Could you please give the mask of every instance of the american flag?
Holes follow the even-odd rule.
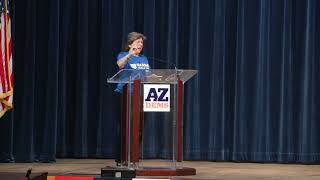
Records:
[[[0,33],[1,31],[0,40],[1,47],[0,54],[0,89],[0,117],[2,117],[5,113],[7,111],[13,107],[13,82],[12,49],[11,26],[11,22],[9,12],[9,0],[0,0],[1,15],[0,20]]]

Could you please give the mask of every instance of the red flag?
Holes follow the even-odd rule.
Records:
[[[11,26],[11,22],[8,9],[8,0],[1,0],[0,3],[1,3],[0,8],[1,8],[0,29],[0,43],[1,47],[0,56],[0,117],[2,117],[6,111],[7,111],[13,107],[13,78],[12,55],[12,49]]]

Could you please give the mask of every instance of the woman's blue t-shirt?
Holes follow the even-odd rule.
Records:
[[[133,56],[129,59],[127,63],[124,67],[123,69],[149,69],[149,62],[147,58],[143,55],[138,55],[140,56]],[[122,92],[124,84],[125,83],[119,83],[116,88],[115,91],[118,92]],[[128,55],[128,52],[120,52],[117,57],[117,61],[121,59],[125,56]]]

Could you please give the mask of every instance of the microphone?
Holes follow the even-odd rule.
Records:
[[[174,67],[175,70],[177,70],[177,68],[175,64],[169,61],[167,61],[163,59],[152,57],[146,56],[148,60],[149,59],[150,59],[156,62],[164,63],[170,66]]]
[[[164,63],[170,66],[173,66],[175,71],[175,75],[179,81],[180,79],[180,73],[179,75],[178,70],[175,64],[175,63],[168,61],[167,61],[163,59],[152,57],[146,56],[148,60],[149,59],[150,59],[156,62],[159,62]]]

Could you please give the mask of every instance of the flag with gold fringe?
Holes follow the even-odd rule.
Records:
[[[0,69],[0,117],[2,117],[5,113],[7,111],[13,107],[13,79],[12,56],[12,49],[11,26],[11,21],[9,11],[9,4],[10,6],[9,0],[0,0],[1,15],[0,22],[0,33],[1,31],[0,40],[1,47],[0,56],[1,60],[0,61],[1,62]]]

